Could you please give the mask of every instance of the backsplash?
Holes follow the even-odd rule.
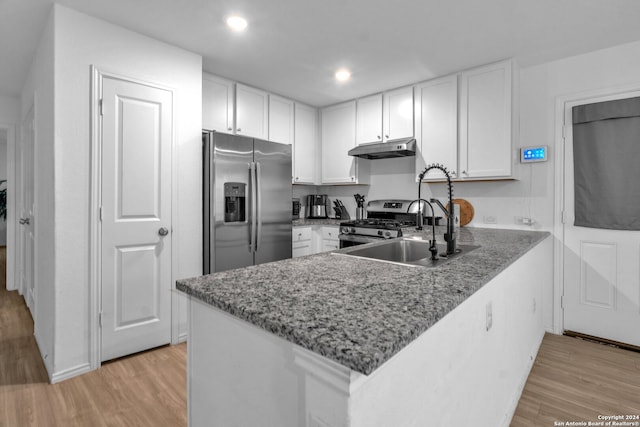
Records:
[[[549,229],[553,228],[553,213],[552,206],[547,206],[549,197],[546,193],[553,176],[553,162],[521,165],[520,180],[515,180],[454,183],[454,198],[464,198],[472,204],[475,210],[473,221],[467,226],[489,228],[506,228],[532,230]],[[417,198],[418,188],[415,179],[415,159],[412,157],[372,160],[370,185],[308,186],[296,184],[293,188],[294,197],[299,197],[303,205],[305,202],[304,197],[308,194],[327,194],[331,204],[336,198],[343,202],[352,218],[355,217],[356,203],[353,196],[357,193],[365,196],[367,201],[381,199],[405,199],[412,200]],[[421,196],[426,199],[434,196],[446,204],[447,194],[447,186],[443,183],[422,183]],[[522,218],[532,218],[534,223],[530,225],[522,225]],[[333,216],[332,208],[329,215]]]

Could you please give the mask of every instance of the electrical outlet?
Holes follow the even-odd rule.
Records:
[[[493,316],[492,315],[492,302],[488,302],[486,306],[486,330],[488,331],[491,329],[492,325]]]
[[[484,216],[483,217],[483,222],[486,224],[496,224],[497,222],[497,220],[495,216],[491,215],[486,215]]]
[[[518,225],[532,225],[535,223],[534,219],[527,217],[518,216],[514,216],[514,223]]]

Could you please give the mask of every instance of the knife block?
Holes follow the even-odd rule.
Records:
[[[334,206],[335,215],[336,213],[335,217],[336,219],[349,220],[351,219],[349,214],[344,206],[339,207],[341,208],[335,207]]]

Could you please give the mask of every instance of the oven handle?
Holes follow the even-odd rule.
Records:
[[[379,242],[386,239],[379,237],[373,237],[360,235],[344,234],[339,234],[339,240],[351,242],[356,243],[367,244],[365,243]]]

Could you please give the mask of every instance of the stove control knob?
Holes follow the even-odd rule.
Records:
[[[351,228],[351,233],[355,234],[356,232],[356,228],[354,227]]]
[[[390,238],[391,236],[391,235],[390,231],[386,231],[384,234],[384,235],[386,238]]]
[[[376,233],[380,236],[383,236],[383,231],[380,230]]]

